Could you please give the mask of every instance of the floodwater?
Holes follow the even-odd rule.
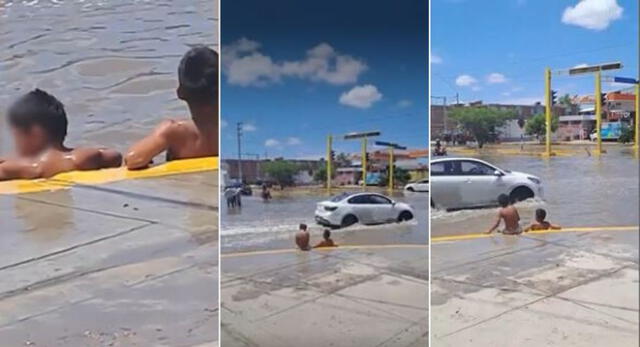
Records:
[[[271,248],[276,249],[292,247],[294,234],[298,229],[300,223],[308,224],[311,235],[311,240],[313,244],[321,239],[323,227],[315,223],[314,214],[317,203],[327,199],[327,196],[297,196],[291,193],[291,196],[274,197],[270,202],[263,202],[261,198],[256,196],[242,196],[242,208],[230,209],[222,202],[220,207],[221,223],[221,243],[223,252]],[[428,205],[429,199],[427,193],[397,192],[392,198],[397,201],[405,202],[413,206],[416,216],[411,222],[377,225],[356,225],[346,228],[332,231],[332,238],[339,244],[360,245],[383,244],[426,244],[428,240]]]
[[[566,227],[587,227],[639,225],[639,162],[628,147],[610,146],[607,153],[599,157],[580,154],[568,157],[560,156],[547,159],[529,156],[481,156],[477,157],[504,169],[523,172],[538,176],[542,179],[544,191],[543,199],[533,199],[517,204],[523,226],[529,224],[533,219],[535,209],[544,208],[547,212],[547,218],[550,222]],[[435,237],[440,236],[482,232],[487,230],[495,220],[496,208],[488,208],[448,212],[431,209],[431,235]]]
[[[217,32],[218,18],[216,2],[209,0],[49,0],[13,1],[0,1],[0,105],[2,116],[12,100],[36,87],[52,93],[65,104],[70,123],[68,145],[94,145],[109,146],[123,151],[134,141],[149,131],[162,119],[169,117],[188,117],[188,109],[175,95],[178,61],[191,45],[204,44],[217,50],[218,36]],[[11,151],[11,141],[4,118],[0,122],[0,155]]]

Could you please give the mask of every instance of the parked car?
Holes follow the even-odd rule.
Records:
[[[336,227],[346,227],[357,223],[366,224],[376,224],[407,221],[414,218],[414,212],[412,207],[405,203],[395,201],[381,194],[373,193],[343,193],[329,200],[318,203],[315,213],[315,218],[317,223],[325,226]]]
[[[415,182],[409,183],[403,188],[406,190],[412,192],[429,192],[429,180],[430,179],[426,178]]]
[[[512,201],[520,201],[536,197],[543,197],[543,187],[540,178],[530,174],[506,170],[500,168],[481,160],[470,158],[445,158],[431,161],[430,167],[431,183],[431,203],[432,207],[447,209],[456,209],[492,206],[497,204],[497,197],[501,194],[507,194]]]

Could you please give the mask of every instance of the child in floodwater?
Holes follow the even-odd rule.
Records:
[[[329,229],[325,229],[323,233],[323,240],[321,241],[312,248],[334,247],[338,247],[337,246],[331,238],[331,233]]]
[[[309,243],[310,239],[310,235],[308,231],[307,230],[307,225],[305,224],[301,224],[300,223],[298,232],[295,235],[295,240],[296,244],[300,250],[306,251],[310,250]]]
[[[522,229],[519,224],[520,219],[519,214],[515,206],[511,205],[509,197],[505,194],[499,194],[498,201],[500,206],[495,223],[486,233],[489,234],[498,228],[501,222],[504,221],[505,227],[502,233],[505,234],[518,234],[522,233]]]
[[[67,133],[68,122],[64,106],[58,99],[44,91],[37,88],[18,99],[8,110],[8,119],[15,142],[16,157],[7,159],[0,159],[0,180],[48,178],[60,173],[76,170],[93,170],[120,166],[122,161],[122,155],[115,150],[103,148],[67,148],[64,143]]]
[[[154,131],[131,147],[125,157],[126,166],[130,169],[140,169],[148,167],[156,155],[166,151],[167,161],[171,160],[213,156],[218,156],[218,53],[206,46],[197,46],[188,51],[181,60],[178,69],[179,85],[177,89],[178,98],[187,102],[191,115],[191,120],[166,120],[156,127]]]
[[[527,232],[533,230],[533,231],[538,230],[561,229],[560,225],[555,225],[545,220],[547,215],[545,209],[537,209],[535,212],[535,221],[530,224],[524,231]]]

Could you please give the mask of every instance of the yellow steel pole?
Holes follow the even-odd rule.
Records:
[[[362,187],[363,191],[365,191],[367,182],[366,183],[367,171],[367,161],[366,157],[367,151],[367,138],[363,136],[362,143],[362,171],[363,173],[362,178],[363,184],[362,182]]]
[[[546,68],[545,71],[545,126],[546,130],[545,135],[545,156],[551,156],[551,116],[552,111],[551,104],[551,72],[550,68]]]
[[[389,177],[389,192],[390,196],[393,192],[394,186],[394,151],[393,147],[390,147],[389,150],[389,173],[388,171]]]
[[[635,87],[635,115],[634,122],[635,130],[634,147],[637,155],[638,155],[640,148],[640,92],[640,80]]]
[[[602,152],[602,147],[601,128],[602,120],[601,118],[602,114],[601,91],[601,71],[598,70],[595,75],[595,107],[596,125],[597,145],[596,150],[599,156]]]
[[[327,189],[327,194],[331,194],[332,164],[332,158],[331,154],[332,150],[332,136],[328,134],[327,139],[327,168],[326,166],[327,174],[326,181]]]

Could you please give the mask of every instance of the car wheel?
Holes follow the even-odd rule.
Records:
[[[534,197],[534,193],[530,188],[521,186],[516,188],[511,192],[510,197],[511,201],[516,202],[524,201],[525,200]]]
[[[411,212],[407,211],[402,211],[404,212],[401,212],[398,218],[398,222],[408,221],[412,219],[413,219],[413,215]]]
[[[407,190],[411,192],[415,192],[415,189],[412,187],[408,187]]]
[[[347,227],[357,223],[358,221],[357,217],[353,215],[348,215],[344,217],[341,223],[341,227]]]

